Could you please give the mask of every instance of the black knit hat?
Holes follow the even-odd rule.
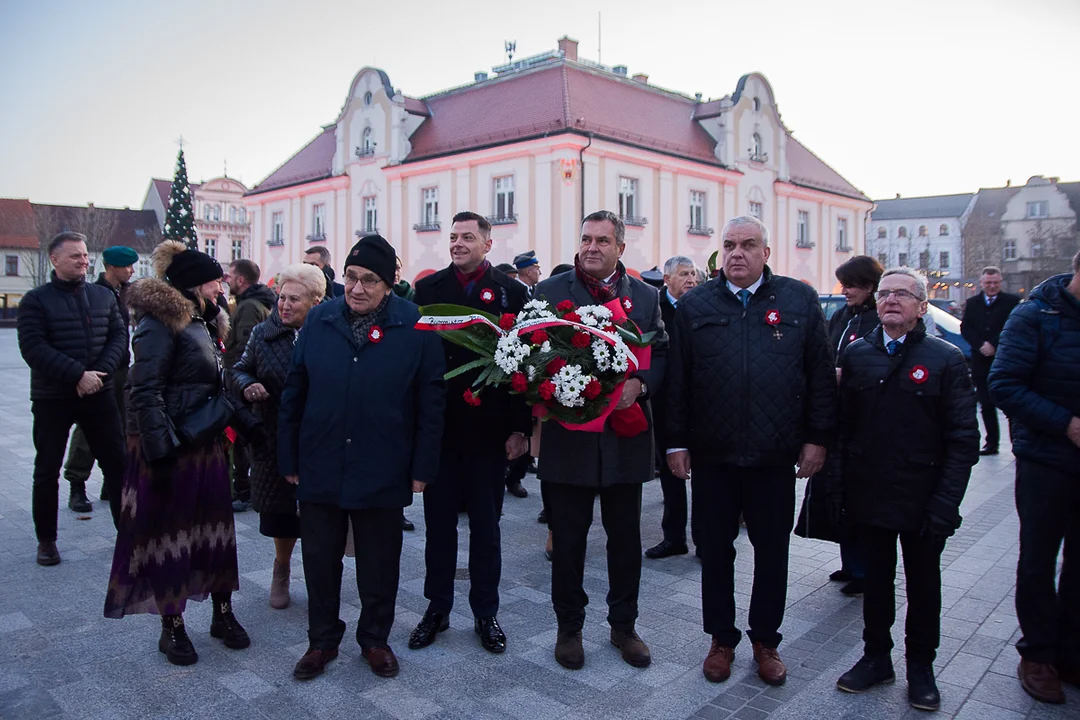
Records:
[[[223,271],[219,263],[208,255],[202,252],[189,249],[174,255],[164,275],[170,284],[179,289],[190,289],[223,277]]]
[[[344,270],[351,266],[360,266],[372,271],[376,274],[389,286],[393,286],[396,269],[396,254],[394,249],[381,235],[369,235],[359,240],[351,249],[344,263]]]

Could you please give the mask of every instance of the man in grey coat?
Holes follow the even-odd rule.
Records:
[[[612,644],[619,648],[626,663],[643,668],[651,662],[650,650],[635,632],[641,565],[640,515],[643,483],[654,478],[654,443],[649,398],[662,382],[667,346],[656,289],[628,275],[620,260],[625,248],[625,224],[610,211],[599,211],[584,218],[575,269],[537,284],[535,295],[554,305],[568,299],[579,305],[597,305],[619,299],[627,314],[643,333],[655,332],[649,368],[637,372],[624,384],[618,408],[625,409],[635,403],[642,405],[650,429],[634,437],[618,437],[608,425],[599,433],[569,430],[553,421],[545,425],[540,465],[549,505],[549,525],[553,533],[552,598],[559,625],[554,659],[565,668],[578,669],[585,664],[581,633],[588,597],[583,588],[586,543],[596,496],[600,497],[602,522],[607,536],[607,557],[609,574],[608,613]]]

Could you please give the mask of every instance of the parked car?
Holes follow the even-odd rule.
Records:
[[[963,305],[953,300],[941,298],[934,298],[929,301],[931,305],[943,310],[948,313],[959,319],[962,319],[963,313]]]
[[[931,302],[928,306],[927,314],[932,322],[927,322],[928,331],[958,347],[969,362],[971,358],[971,349],[969,343],[960,335],[960,320]],[[820,299],[821,306],[827,320],[847,303],[843,295],[835,294],[821,294]]]

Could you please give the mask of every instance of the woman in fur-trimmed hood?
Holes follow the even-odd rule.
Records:
[[[120,523],[104,613],[112,619],[139,613],[161,614],[163,628],[158,647],[173,664],[188,665],[197,661],[197,654],[184,629],[183,614],[187,600],[214,599],[210,634],[232,648],[246,648],[251,642],[231,611],[231,593],[239,588],[236,548],[227,459],[222,440],[225,426],[238,420],[231,400],[222,392],[220,342],[228,330],[228,317],[216,304],[223,272],[217,261],[176,241],[164,241],[151,256],[156,277],[140,280],[129,287],[127,299],[137,324],[132,338],[134,361],[128,380],[127,470],[124,477]]]

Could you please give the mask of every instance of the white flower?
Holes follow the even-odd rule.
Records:
[[[527,378],[530,383],[534,381],[536,376],[537,370],[535,366],[529,365],[527,368]]]
[[[566,365],[551,379],[556,386],[555,399],[562,405],[568,407],[579,407],[585,405],[585,400],[582,396],[582,392],[593,376],[583,375],[579,365]]]
[[[550,341],[545,341],[540,347],[540,352],[545,353],[551,352],[551,346]]]
[[[611,353],[609,344],[601,338],[594,338],[591,345],[594,358],[596,362],[596,369],[601,372],[605,372],[611,368]]]
[[[517,335],[510,334],[502,337],[498,342],[494,358],[495,364],[507,374],[518,371],[520,364],[531,353],[531,347],[521,342]]]
[[[531,300],[524,305],[523,309],[519,315],[519,322],[530,319],[548,318],[552,318],[556,317],[549,304],[543,300]]]

